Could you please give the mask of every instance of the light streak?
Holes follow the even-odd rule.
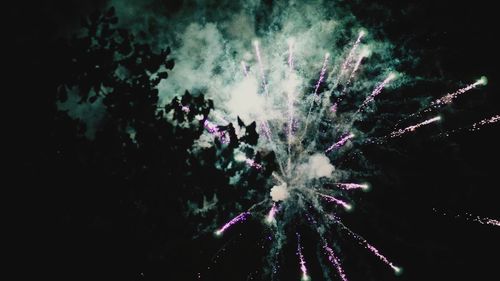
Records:
[[[235,217],[231,220],[225,224],[219,229],[215,231],[215,235],[217,236],[221,236],[225,231],[233,225],[237,223],[241,222],[247,219],[250,214],[250,212],[246,211],[248,212],[244,212]]]
[[[405,128],[394,131],[391,134],[390,132],[390,137],[393,138],[398,137],[409,132],[412,132],[423,126],[430,124],[437,121],[441,120],[441,118],[442,117],[439,116],[435,117],[419,123],[415,125],[409,126]]]
[[[343,137],[337,142],[333,144],[328,148],[325,151],[325,153],[327,153],[335,149],[337,149],[345,145],[347,141],[355,137],[355,135],[351,133]]]

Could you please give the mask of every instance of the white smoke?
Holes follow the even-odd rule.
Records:
[[[277,202],[278,201],[282,201],[286,200],[289,196],[289,194],[286,183],[282,183],[282,184],[274,186],[271,189],[270,195],[273,201]]]
[[[323,154],[317,153],[311,156],[310,156],[307,162],[303,164],[298,167],[299,173],[304,175],[308,177],[308,179],[315,179],[323,177],[331,178],[332,174],[335,169],[333,165],[330,162],[329,158]]]

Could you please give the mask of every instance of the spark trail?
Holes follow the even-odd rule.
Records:
[[[431,108],[437,108],[443,105],[450,104],[455,99],[461,95],[475,88],[480,85],[486,85],[487,81],[486,77],[483,76],[483,77],[474,83],[467,86],[456,91],[457,92],[450,93],[438,99],[431,103]]]
[[[433,211],[439,214],[444,216],[448,216],[450,215],[457,219],[463,219],[469,221],[470,221],[484,225],[500,226],[500,222],[499,220],[486,217],[483,217],[469,213],[466,212],[462,214],[456,214],[452,215],[448,213],[443,211],[439,211],[438,209],[434,208],[433,207]]]
[[[353,206],[344,201],[329,195],[321,193],[318,192],[319,195],[323,197],[328,201],[336,204],[341,206],[345,209],[349,211],[350,210],[352,210]]]
[[[396,123],[396,128],[402,122],[412,118],[418,117],[422,117],[423,114],[435,111],[444,106],[452,103],[455,99],[464,94],[477,87],[483,85],[481,86],[487,85],[488,79],[484,76],[483,76],[474,83],[468,85],[455,91],[456,92],[449,93],[431,102],[430,105],[416,112],[411,114],[404,118],[403,118]]]
[[[278,210],[275,202],[274,202],[266,218],[266,222],[269,223],[273,223],[275,220],[275,215],[277,211]]]
[[[325,150],[325,153],[327,153],[335,149],[337,149],[343,146],[347,143],[347,141],[355,137],[355,135],[351,133],[343,137],[337,142],[333,144]]]
[[[387,78],[374,89],[370,95],[366,98],[358,109],[355,114],[357,114],[363,110],[365,106],[374,100],[376,96],[378,96],[387,85],[390,82],[396,78],[396,75],[392,73],[390,74],[389,74]]]
[[[346,73],[350,64],[351,64],[356,51],[361,42],[362,38],[365,36],[365,32],[364,31],[360,31],[356,40],[341,68],[341,71],[338,78],[339,79]]]
[[[452,135],[463,131],[466,130],[470,132],[476,132],[482,129],[484,126],[494,124],[500,121],[500,115],[496,115],[491,117],[483,119],[470,125],[470,126],[454,129],[441,133],[436,136],[437,138],[444,137],[448,137]]]
[[[328,59],[330,56],[329,52],[328,54],[327,52],[324,57],[323,65],[321,69],[320,76],[317,82],[315,87],[314,94],[313,98],[315,99],[317,96],[318,90],[321,85],[322,81],[323,82],[327,66],[328,60]]]
[[[334,183],[331,185],[334,185],[342,189],[349,190],[353,190],[358,189],[367,190],[369,189],[369,185],[367,184],[347,183]]]
[[[433,123],[442,119],[440,118],[442,117],[438,116],[433,118],[432,118],[419,123],[415,125],[409,126],[405,128],[394,131],[389,135],[391,139],[392,138],[395,138],[403,135],[409,132],[412,132],[423,126]]]
[[[342,65],[341,70],[333,84],[330,91],[327,92],[326,97],[330,97],[335,88],[340,82],[342,78],[347,71],[349,66],[352,62],[354,55],[355,57],[355,52],[360,44],[362,39],[365,35],[365,31],[360,31],[356,40],[347,57]],[[330,112],[336,112],[338,105],[343,99],[347,92],[347,88],[350,84],[355,73],[358,69],[364,57],[368,55],[365,49],[359,56],[358,59],[346,81],[344,89],[340,92],[337,98],[335,103],[330,107]],[[321,111],[320,116],[322,116],[326,108],[322,107]]]
[[[336,269],[339,276],[343,281],[348,281],[347,277],[340,263],[340,262],[339,258],[335,255],[335,253],[331,247],[329,247],[325,239],[324,243],[323,248],[326,252],[329,260],[335,268]]]
[[[304,133],[306,133],[308,128],[309,122],[310,117],[312,109],[315,103],[318,99],[318,91],[321,84],[323,82],[324,76],[326,72],[327,65],[330,54],[326,53],[324,57],[324,59],[322,67],[320,73],[320,75],[316,84],[315,89],[311,98],[311,100],[308,112],[306,117],[305,124]]]
[[[250,212],[247,211],[247,212],[242,213],[237,216],[225,224],[219,229],[215,232],[216,237],[217,236],[220,236],[229,228],[235,224],[244,221],[250,216]]]
[[[302,249],[300,241],[300,237],[299,233],[296,233],[297,239],[297,254],[299,258],[300,267],[301,273],[302,271],[302,276],[301,280],[303,281],[307,281],[310,280],[309,275],[308,277],[306,263],[304,257],[302,253]]]
[[[495,116],[488,118],[472,124],[469,129],[471,132],[480,130],[485,125],[497,123],[499,120],[500,122],[500,115],[495,115]]]
[[[342,229],[348,233],[348,235],[357,240],[360,245],[364,247],[371,252],[383,262],[391,268],[396,274],[400,274],[402,271],[402,269],[391,262],[385,256],[381,254],[377,248],[372,245],[365,239],[361,236],[357,234],[343,224],[339,219],[332,215],[329,215],[330,220],[341,227],[341,229]]]

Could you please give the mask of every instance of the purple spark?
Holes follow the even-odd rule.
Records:
[[[412,132],[421,127],[428,124],[441,120],[441,117],[437,116],[437,117],[432,118],[422,122],[415,125],[410,126],[402,129],[400,129],[391,133],[390,132],[390,137],[393,138],[398,137],[408,132]]]
[[[251,213],[247,211],[240,214],[225,224],[219,229],[214,233],[218,236],[219,236],[223,234],[225,230],[226,230],[233,225],[239,222],[246,220],[247,218],[250,214]]]
[[[276,212],[277,212],[277,208],[276,203],[273,203],[273,205],[268,214],[266,220],[269,224],[270,223],[274,221]]]
[[[327,201],[340,205],[346,209],[346,210],[350,210],[352,209],[352,205],[349,204],[342,200],[336,198],[332,196],[320,193],[317,193],[321,196],[324,197]]]
[[[365,190],[369,189],[369,185],[365,184],[347,183],[335,183],[333,184],[341,188],[346,190],[361,189]]]
[[[343,281],[348,281],[348,280],[344,272],[339,260],[336,256],[332,248],[330,248],[326,242],[325,240],[323,248],[327,252],[329,261],[331,262],[336,269],[340,277]]]
[[[355,135],[351,133],[343,137],[337,142],[332,145],[327,149],[326,148],[325,153],[327,153],[335,149],[337,149],[343,146],[348,140],[352,139]]]
[[[297,238],[297,243],[298,241],[297,250],[297,255],[299,256],[300,262],[300,267],[302,274],[302,280],[304,281],[309,280],[309,275],[308,277],[307,272],[306,263],[304,257],[302,253],[302,248],[300,242],[300,235],[297,233],[296,232]]]
[[[326,53],[324,57],[323,65],[320,74],[320,76],[315,87],[314,96],[315,99],[317,97],[317,93],[320,86],[323,81],[327,66],[329,55],[330,57],[329,53]]]
[[[366,105],[375,99],[375,97],[379,95],[388,83],[394,79],[396,77],[395,74],[391,73],[383,82],[379,84],[365,100],[359,108],[356,113],[360,112]]]

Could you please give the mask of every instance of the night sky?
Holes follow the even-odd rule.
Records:
[[[94,140],[88,140],[87,128],[58,110],[59,86],[71,82],[83,88],[85,78],[71,76],[77,70],[69,63],[73,57],[85,57],[83,51],[68,43],[71,36],[80,30],[81,19],[97,11],[106,12],[110,4],[106,1],[54,1],[12,2],[4,12],[7,20],[4,44],[8,46],[6,71],[10,90],[4,93],[14,99],[3,107],[12,110],[6,120],[9,124],[5,133],[13,143],[8,149],[14,156],[12,179],[7,185],[15,194],[14,207],[9,210],[16,238],[13,260],[20,263],[14,273],[22,280],[29,278],[56,280],[199,280],[272,280],[264,274],[267,265],[266,232],[259,221],[253,220],[238,226],[221,239],[199,231],[213,222],[208,218],[194,218],[182,208],[188,200],[195,201],[226,184],[227,176],[217,169],[205,169],[186,152],[200,131],[177,130],[147,114],[136,108],[113,112],[99,124]],[[394,45],[394,54],[413,59],[400,62],[398,71],[432,79],[401,88],[409,99],[422,96],[438,97],[485,75],[489,84],[473,91],[441,112],[446,122],[438,128],[430,129],[393,141],[389,148],[368,148],[364,151],[376,171],[370,179],[374,188],[358,198],[356,211],[346,214],[344,222],[404,268],[404,274],[397,276],[369,252],[346,239],[340,241],[342,262],[349,280],[499,280],[500,228],[442,214],[432,208],[452,214],[468,213],[496,219],[500,219],[498,167],[500,137],[498,124],[488,125],[478,132],[463,131],[446,138],[432,138],[441,131],[464,126],[500,112],[500,79],[497,60],[497,12],[492,1],[389,1],[336,1],[355,16],[358,23]],[[140,5],[140,1],[111,1],[140,6],[145,16],[158,18],[158,22],[181,21],[182,7],[196,8],[195,1],[158,1]],[[120,27],[134,32],[145,27],[135,38],[162,48],[158,35],[180,32],[173,25],[162,27],[141,19],[141,12],[119,19]],[[293,239],[281,252],[281,276],[275,280],[301,280],[296,253],[296,243]],[[317,238],[312,231],[300,228],[312,280],[326,280],[316,256]],[[145,136],[138,141],[149,145],[137,150],[123,138],[124,120],[132,120]],[[221,204],[243,200],[235,191],[220,200]],[[176,62],[166,81],[176,81],[172,73],[181,65],[175,56],[166,55]],[[228,211],[223,210],[217,220],[222,223],[230,218]],[[251,174],[251,184],[263,183],[262,176]],[[104,80],[107,73],[103,70],[89,79]],[[194,100],[201,112],[209,102]],[[215,160],[208,153],[203,159],[208,163]],[[263,1],[265,7],[273,8],[273,1]],[[93,120],[98,113],[91,112],[86,118]],[[120,104],[122,97],[113,97],[114,104]],[[209,1],[214,12],[218,1]],[[333,272],[329,278],[340,280]],[[267,188],[261,187],[257,191],[268,192]]]

